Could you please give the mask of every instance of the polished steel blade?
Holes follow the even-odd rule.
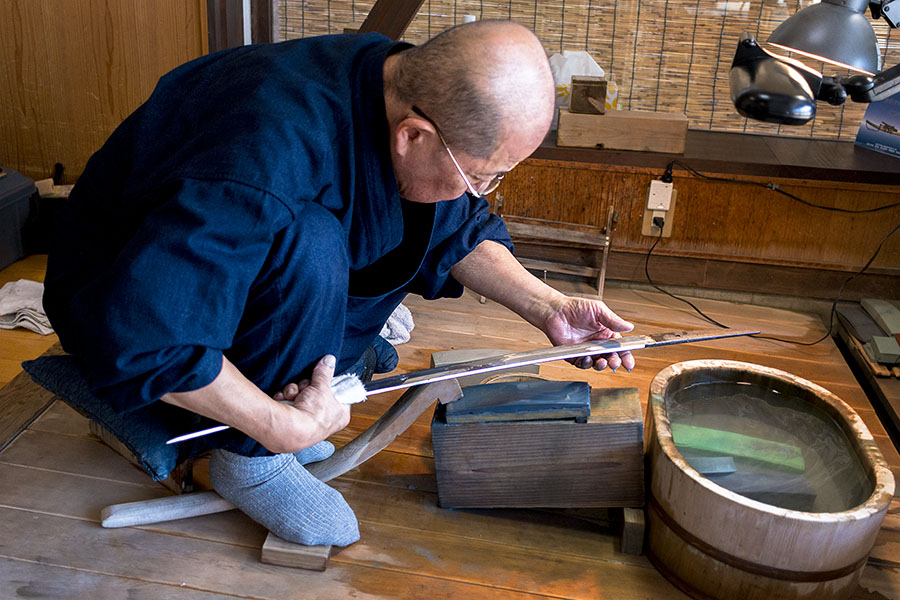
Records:
[[[537,350],[514,352],[497,356],[452,364],[388,377],[365,383],[367,396],[450,379],[465,375],[475,375],[546,362],[668,345],[758,334],[757,330],[711,329],[627,336],[621,338],[550,347]],[[228,426],[221,425],[174,438],[166,443],[171,444],[228,429]]]
[[[552,361],[624,351],[628,351],[651,347],[757,334],[757,330],[714,329],[710,330],[682,331],[645,335],[626,336],[621,338],[552,347],[538,350],[515,352],[497,356],[458,363],[398,375],[380,379],[365,384],[367,395],[387,392],[423,384],[432,383],[465,375],[474,375]]]

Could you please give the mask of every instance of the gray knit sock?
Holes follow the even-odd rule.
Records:
[[[310,463],[321,461],[329,457],[334,453],[335,449],[334,445],[326,440],[304,449],[293,454],[301,465],[306,465]]]
[[[281,454],[265,457],[246,457],[219,449],[212,452],[209,469],[212,486],[223,497],[231,502],[254,520],[285,540],[307,545],[347,545],[359,540],[358,524],[355,515],[340,493],[314,477],[303,468],[293,454]]]

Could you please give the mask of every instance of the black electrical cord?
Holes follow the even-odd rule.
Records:
[[[786,192],[778,187],[778,184],[743,180],[731,178],[712,176],[701,173],[689,165],[679,160],[674,160],[666,167],[666,174],[671,177],[672,169],[674,165],[679,165],[696,177],[701,179],[751,185],[764,188],[779,193],[800,203],[810,207],[835,212],[854,214],[872,213],[891,209],[900,206],[900,202],[893,203],[869,209],[863,209],[857,210],[826,206],[812,203],[793,194]]]
[[[770,184],[704,175],[681,161],[675,160],[668,165],[661,180],[671,182],[673,165],[679,164],[698,178],[710,180],[757,185],[780,193],[810,207],[846,213],[864,213],[875,212],[900,206],[900,202],[882,206],[873,209],[855,210],[843,209],[818,205],[811,203],[777,188],[776,184]],[[847,285],[854,279],[865,272],[874,261],[880,252],[885,242],[900,229],[900,222],[882,238],[873,254],[861,269],[848,277],[842,284],[831,306],[828,329],[822,337],[812,342],[803,342],[758,334],[751,336],[760,339],[765,339],[807,346],[812,346],[822,342],[832,334],[837,305]],[[689,305],[702,317],[716,326],[723,328],[728,327],[705,314],[692,303],[663,289],[653,282],[649,274],[649,261],[651,254],[662,237],[663,231],[662,226],[658,226],[660,232],[650,248],[645,258],[644,270],[648,281],[653,288],[673,298]]]
[[[702,312],[699,308],[689,301],[673,294],[655,284],[652,280],[649,274],[649,260],[652,252],[662,237],[663,231],[663,227],[658,225],[659,233],[650,248],[645,258],[644,270],[648,281],[653,288],[675,299],[687,304],[702,317],[713,324],[721,328],[728,328],[728,326],[719,322]]]

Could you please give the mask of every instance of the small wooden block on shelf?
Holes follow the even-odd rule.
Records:
[[[571,80],[571,94],[569,108],[572,113],[587,114],[604,114],[606,110],[607,82],[604,78],[593,76],[573,76]]]
[[[564,108],[559,111],[557,145],[567,147],[601,148],[608,150],[629,150],[684,154],[688,125],[687,117],[683,114],[637,111],[610,111],[603,115],[574,113]]]

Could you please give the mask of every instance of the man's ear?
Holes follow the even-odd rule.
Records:
[[[394,133],[395,143],[395,150],[398,155],[404,156],[415,150],[421,151],[422,146],[428,142],[429,134],[435,135],[434,128],[426,120],[414,117],[408,117],[403,120],[397,125]]]

